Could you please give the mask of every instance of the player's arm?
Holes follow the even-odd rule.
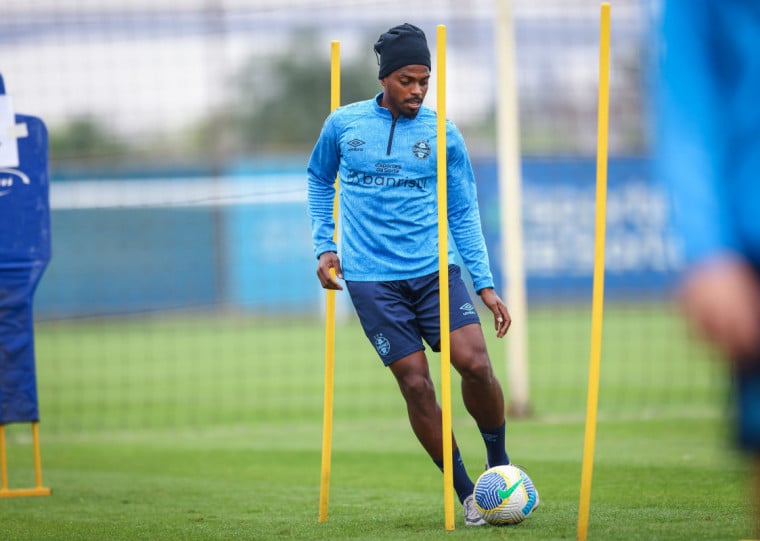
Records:
[[[337,246],[333,239],[335,228],[334,212],[335,182],[339,167],[339,150],[334,119],[332,115],[325,122],[322,131],[311,155],[307,169],[308,185],[308,212],[311,220],[313,247],[318,260],[317,275],[323,288],[331,289],[343,289],[335,277],[342,278],[342,272],[337,252]]]
[[[658,91],[658,175],[669,189],[674,223],[682,239],[687,268],[678,295],[681,307],[695,330],[719,348],[729,359],[738,362],[760,356],[760,280],[741,254],[744,242],[736,233],[731,202],[726,188],[730,180],[724,177],[726,156],[732,156],[734,142],[724,136],[721,101],[732,98],[717,75],[727,68],[710,51],[710,45],[699,30],[711,25],[705,10],[694,10],[686,2],[670,4],[663,17],[663,37],[667,38],[664,45]]]
[[[708,9],[692,9],[688,2],[673,2],[663,13],[663,40],[661,55],[660,75],[657,88],[657,177],[666,184],[673,212],[673,223],[681,237],[686,263],[690,265],[726,252],[740,252],[744,245],[734,229],[732,204],[727,197],[726,160],[730,161],[736,150],[736,142],[726,135],[722,104],[731,98],[724,81],[717,75],[731,72],[731,66],[711,52],[711,41],[704,38],[711,23]]]
[[[464,141],[459,131],[449,122],[447,133],[447,152],[448,226],[457,249],[472,278],[475,291],[488,287],[493,288],[494,284],[489,265],[488,255],[482,230],[474,174]]]
[[[484,303],[494,315],[494,326],[498,337],[504,337],[511,323],[511,318],[505,304],[495,291],[493,279],[489,265],[489,260],[482,229],[477,199],[477,194],[474,175],[464,141],[456,128],[451,124],[447,136],[448,155],[447,166],[448,188],[448,223],[456,246],[472,278],[474,287]]]

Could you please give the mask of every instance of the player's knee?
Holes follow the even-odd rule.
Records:
[[[431,379],[421,374],[410,374],[398,380],[398,383],[403,396],[406,400],[415,402],[427,400],[435,400],[435,392],[434,385]]]
[[[486,384],[491,382],[495,378],[490,361],[487,355],[483,354],[484,355],[475,355],[462,364],[459,372],[462,378],[473,382],[484,383]]]

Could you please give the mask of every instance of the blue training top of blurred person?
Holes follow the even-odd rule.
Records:
[[[721,253],[734,252],[743,254],[758,266],[760,262],[760,79],[760,3],[753,0],[672,0],[664,3],[659,37],[662,41],[657,113],[658,175],[672,190],[675,226],[683,238],[686,262],[691,264]]]

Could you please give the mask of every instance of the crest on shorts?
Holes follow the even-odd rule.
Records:
[[[373,342],[376,349],[378,353],[382,356],[386,356],[390,352],[391,346],[389,340],[381,333],[377,333],[373,338]]]

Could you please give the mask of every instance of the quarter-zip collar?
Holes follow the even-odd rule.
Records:
[[[384,117],[390,117],[391,121],[391,125],[387,144],[386,153],[389,157],[391,153],[394,134],[397,122],[404,115],[399,115],[394,118],[390,110],[380,105],[382,99],[383,93],[381,92],[375,96],[374,103],[374,107],[377,113]],[[407,120],[412,120],[405,117],[403,117]]]

